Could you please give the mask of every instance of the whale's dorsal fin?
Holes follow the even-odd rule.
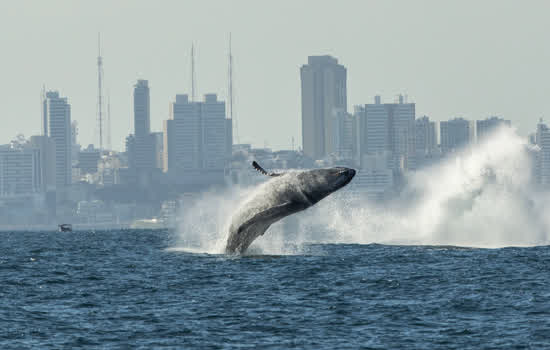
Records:
[[[253,167],[258,171],[264,175],[269,176],[275,177],[278,176],[283,175],[279,173],[269,173],[265,170],[255,161],[253,161],[252,164]]]

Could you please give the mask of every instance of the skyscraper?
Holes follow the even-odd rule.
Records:
[[[466,146],[470,143],[471,139],[471,133],[470,122],[462,118],[455,118],[455,119],[440,122],[440,137],[441,149],[443,153],[451,152]]]
[[[355,105],[353,114],[354,120],[355,135],[356,139],[354,143],[355,143],[355,151],[358,163],[360,166],[362,163],[362,158],[366,153],[367,147],[366,140],[367,130],[366,109],[366,105]]]
[[[550,185],[550,128],[545,124],[541,120],[537,126],[536,139],[536,143],[540,148],[540,149],[537,155],[537,179],[539,183],[546,186]]]
[[[40,152],[38,149],[31,147],[27,144],[20,144],[13,141],[11,145],[0,145],[0,197],[35,193],[41,191],[41,163]]]
[[[45,130],[46,136],[50,136],[55,143],[55,159],[56,187],[58,190],[71,184],[72,175],[71,134],[71,109],[66,97],[60,97],[58,91],[50,91],[46,93],[44,104],[44,109],[48,126],[48,130]]]
[[[126,137],[125,142],[125,151],[128,162],[128,168],[130,169],[134,169],[136,168],[135,163],[135,138],[133,134],[131,134]]]
[[[355,116],[340,111],[333,119],[333,130],[334,144],[337,148],[337,153],[340,158],[348,160],[352,160],[355,154],[357,146],[356,145],[357,138],[356,133],[356,127]]]
[[[327,55],[325,56],[308,56],[308,64],[301,66],[301,93],[302,115],[302,132],[303,150],[306,155],[314,159],[320,159],[339,150],[334,141],[334,118],[340,113],[347,113],[347,93],[346,86],[347,72],[345,67],[339,64],[336,58]]]
[[[163,132],[155,132],[151,133],[153,141],[153,145],[155,162],[155,167],[159,169],[163,169],[163,150],[164,146],[163,141]]]
[[[226,129],[227,125],[226,118],[226,109],[225,102],[217,100],[216,94],[205,94],[204,101],[201,106],[201,112],[203,136],[202,145],[203,168],[210,170],[223,170],[225,166],[227,152],[226,148],[228,145],[226,141],[227,134]]]
[[[40,188],[42,192],[52,191],[55,190],[56,184],[56,159],[55,161],[56,151],[55,142],[48,136],[41,135],[39,136],[31,136],[30,143],[31,146],[39,151],[40,155]]]
[[[476,130],[477,140],[480,141],[489,134],[497,129],[501,126],[505,126],[510,127],[512,122],[509,120],[505,120],[498,117],[494,116],[484,120],[480,120],[476,121]]]
[[[232,134],[226,129],[231,127],[226,118],[225,103],[217,100],[216,94],[206,94],[203,102],[197,102],[189,101],[188,95],[177,95],[176,99],[171,108],[171,119],[166,121],[164,125],[164,167],[165,171],[177,177],[186,184],[201,184],[206,185],[216,183],[222,183],[224,179],[224,172],[229,153],[228,147],[231,147],[231,140],[226,139]]]
[[[415,136],[416,150],[417,154],[421,155],[425,155],[431,152],[436,149],[437,143],[437,139],[435,123],[426,116],[415,120]]]
[[[406,102],[403,95],[399,95],[397,103],[388,105],[393,114],[393,129],[391,133],[393,137],[394,167],[399,167],[410,170],[416,169],[415,133],[415,104]]]
[[[367,104],[365,107],[365,125],[361,127],[362,133],[362,156],[367,154],[372,155],[384,153],[388,154],[389,167],[394,170],[415,169],[415,103],[405,103],[404,97],[399,95],[397,103],[381,103],[380,96],[375,96],[375,104]]]
[[[134,143],[133,156],[135,169],[151,169],[155,168],[156,163],[154,155],[154,147],[153,138],[150,132],[150,100],[149,89],[147,80],[138,80],[134,88]]]
[[[374,154],[386,151],[392,151],[393,147],[391,134],[393,121],[393,115],[386,105],[381,103],[380,97],[376,95],[374,104],[367,104],[365,107],[365,114],[366,122],[364,140],[365,148],[364,153],[373,155]]]
[[[436,123],[432,121],[426,116],[415,120],[415,137],[416,165],[417,169],[431,164],[435,161],[439,159],[440,155],[437,145],[437,138]]]
[[[101,157],[101,150],[94,148],[91,144],[85,149],[79,151],[78,156],[79,161],[78,166],[81,175],[90,174],[94,174],[98,172],[98,163]]]

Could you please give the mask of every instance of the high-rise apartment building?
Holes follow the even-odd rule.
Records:
[[[550,128],[545,124],[541,120],[537,126],[536,139],[536,143],[540,148],[540,149],[537,155],[537,178],[539,183],[546,186],[550,185]]]
[[[31,136],[30,143],[31,147],[38,150],[40,155],[40,188],[42,192],[54,191],[56,187],[56,146],[54,141],[50,137],[42,135],[38,136]]]
[[[98,172],[98,163],[101,157],[101,150],[94,148],[91,144],[85,149],[81,150],[78,154],[78,166],[81,175],[88,174],[94,174]]]
[[[462,118],[455,118],[455,119],[440,122],[440,143],[442,152],[445,153],[451,152],[466,146],[471,143],[471,131],[470,122]]]
[[[388,108],[386,104],[382,104],[379,96],[375,96],[375,104],[367,104],[365,107],[365,126],[364,145],[365,143],[364,153],[369,154],[375,154],[393,150],[392,135],[393,114],[391,112],[391,108]]]
[[[216,94],[206,94],[201,107],[201,111],[203,135],[202,147],[203,165],[204,169],[224,169],[226,162],[228,153],[226,149],[227,145],[226,140],[227,134],[226,129],[227,125],[226,118],[225,102],[217,100]]]
[[[334,139],[333,142],[337,148],[337,155],[342,159],[353,160],[357,148],[356,143],[357,142],[355,117],[353,115],[343,112],[339,112],[333,120],[333,135]]]
[[[138,80],[134,88],[134,131],[133,164],[136,169],[144,169],[148,170],[156,168],[156,162],[154,152],[154,141],[150,131],[150,94],[147,80]]]
[[[390,110],[393,110],[393,131],[392,129],[394,148],[393,146],[394,162],[394,167],[411,170],[416,169],[415,133],[415,103],[407,103],[402,95],[398,95],[398,103],[392,104]]]
[[[194,102],[189,100],[187,95],[177,95],[176,100],[171,107],[171,119],[165,121],[164,128],[164,170],[172,174],[178,174],[181,181],[187,184],[210,184],[223,182],[226,163],[229,158],[231,141],[227,139],[231,134],[227,129],[231,127],[231,123],[226,119],[225,102],[217,100],[216,94],[206,94],[203,102]]]
[[[494,116],[484,120],[480,120],[476,121],[476,130],[477,140],[480,141],[485,137],[502,126],[507,127],[511,127],[511,121],[507,120]]]
[[[40,151],[26,144],[11,143],[13,144],[0,146],[0,197],[5,197],[36,193],[41,190],[41,162]]]
[[[130,134],[126,137],[125,142],[125,152],[127,159],[127,167],[130,169],[134,169],[136,168],[135,163],[135,138],[133,134]]]
[[[301,94],[302,116],[302,132],[303,150],[306,155],[314,159],[321,159],[330,154],[338,152],[338,146],[334,141],[334,120],[340,112],[347,113],[347,90],[346,85],[347,73],[346,68],[338,63],[337,59],[327,55],[328,56],[308,56],[308,64],[301,66]]]
[[[404,97],[399,95],[397,103],[385,104],[381,103],[380,95],[375,97],[375,103],[365,105],[363,126],[360,126],[361,139],[360,142],[363,146],[361,150],[362,156],[367,155],[372,155],[384,153],[389,155],[386,159],[390,162],[389,167],[395,170],[415,169],[415,104],[405,102]]]
[[[153,145],[155,162],[155,168],[162,169],[163,169],[163,156],[164,150],[163,152],[164,147],[163,140],[163,132],[155,132],[151,133],[153,141]]]
[[[356,163],[361,167],[363,167],[363,158],[367,153],[367,132],[366,105],[355,105],[353,114],[355,133],[355,149]]]
[[[44,104],[44,109],[48,128],[44,131],[45,135],[50,137],[55,143],[55,159],[56,187],[58,190],[71,184],[72,180],[72,158],[71,135],[71,109],[66,97],[60,97],[58,91],[50,91],[46,93]]]
[[[79,153],[81,149],[81,145],[77,142],[79,132],[78,123],[75,119],[71,123],[71,150],[72,164],[75,168],[79,161]]]
[[[417,154],[428,154],[432,152],[437,148],[437,144],[436,123],[432,121],[426,116],[415,120],[415,138],[416,150]]]

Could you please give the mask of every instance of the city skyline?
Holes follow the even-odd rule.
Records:
[[[486,2],[476,5],[474,14],[466,3],[441,6],[437,2],[348,4],[337,8],[319,5],[318,15],[304,18],[310,3],[270,5],[260,11],[254,2],[235,2],[231,4],[194,4],[195,15],[184,23],[176,15],[187,8],[184,4],[166,2],[161,12],[150,4],[139,2],[128,11],[129,3],[109,4],[109,16],[105,15],[100,4],[80,4],[59,1],[57,6],[39,3],[2,4],[4,29],[0,37],[5,54],[2,72],[7,81],[2,88],[2,96],[11,96],[3,103],[13,122],[0,131],[0,138],[7,141],[21,131],[27,136],[39,133],[39,94],[43,85],[69,98],[73,107],[72,119],[79,121],[81,144],[96,143],[97,57],[97,33],[101,31],[105,78],[104,91],[111,96],[112,137],[115,150],[122,150],[124,137],[132,127],[131,84],[138,79],[148,79],[151,85],[151,131],[162,131],[162,122],[169,114],[169,102],[175,94],[190,93],[190,46],[195,43],[198,94],[215,93],[227,102],[227,58],[229,33],[233,33],[233,49],[235,77],[235,117],[238,121],[240,142],[279,149],[291,147],[292,138],[301,146],[300,94],[299,69],[308,55],[331,54],[348,69],[348,109],[371,100],[376,95],[388,97],[407,92],[410,100],[417,102],[417,113],[438,121],[458,117],[474,120],[496,115],[512,120],[524,136],[531,131],[539,118],[550,114],[550,108],[544,103],[545,85],[549,74],[547,65],[550,49],[543,40],[548,28],[542,17],[550,5],[543,3],[516,4],[511,2]],[[404,21],[395,20],[391,30],[380,30],[385,12]],[[268,15],[273,12],[284,15],[286,23],[277,25]],[[330,26],[332,16],[339,18],[343,25]],[[254,18],[245,15],[245,10],[259,10]],[[528,13],[530,21],[520,20]],[[141,27],[132,23],[151,23]],[[356,45],[364,41],[370,45]]]
[[[3,277],[0,348],[294,348],[327,350],[343,348],[550,348],[550,294],[550,102],[550,0],[342,0],[161,0],[0,0],[0,95],[2,118],[0,133],[0,266]]]

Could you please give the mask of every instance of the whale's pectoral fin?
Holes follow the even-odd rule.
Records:
[[[253,167],[258,171],[264,175],[269,176],[275,177],[278,176],[283,175],[279,173],[269,173],[265,170],[255,161],[253,161],[252,164]]]
[[[289,202],[273,207],[258,213],[246,222],[241,225],[238,232],[242,232],[250,229],[255,226],[262,230],[261,235],[263,235],[269,226],[275,222],[293,213],[297,212],[306,208],[303,204],[295,202]]]

